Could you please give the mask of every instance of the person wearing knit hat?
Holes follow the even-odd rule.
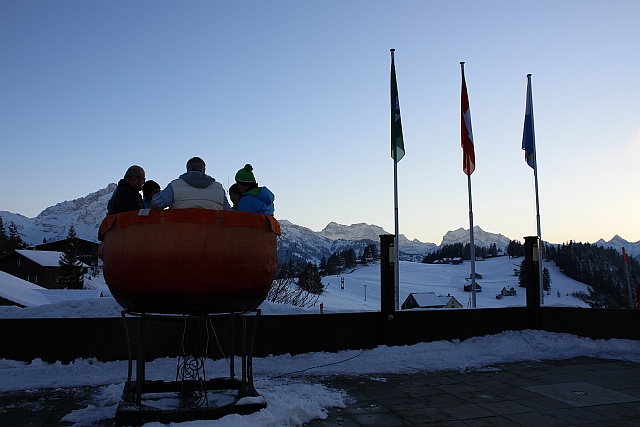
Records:
[[[236,183],[249,184],[255,184],[256,180],[253,172],[253,168],[250,164],[246,164],[243,168],[238,171],[235,176]]]
[[[242,212],[248,212],[273,215],[275,210],[274,205],[275,195],[266,187],[259,187],[254,175],[252,165],[247,164],[235,174],[235,180],[242,194],[237,206],[237,211]]]

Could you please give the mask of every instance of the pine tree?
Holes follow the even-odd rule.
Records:
[[[19,233],[16,224],[12,221],[10,223],[8,228],[9,234],[7,242],[7,246],[6,250],[9,251],[20,249],[26,249],[27,245],[22,238]]]
[[[71,224],[67,238],[67,246],[60,257],[59,264],[61,268],[60,281],[67,289],[82,289],[84,285],[84,280],[82,276],[82,268],[80,267],[79,252],[79,247],[74,226]]]
[[[518,282],[520,287],[522,287],[526,288],[529,284],[530,278],[532,277],[533,273],[530,263],[527,263],[523,260],[521,263],[520,268],[520,272]]]
[[[298,286],[306,291],[310,293],[317,294],[321,294],[323,291],[323,287],[321,277],[317,265],[313,263],[309,262],[307,264],[300,274],[298,281]]]
[[[543,269],[543,290],[546,291],[550,291],[551,287],[551,278],[549,270],[545,267]]]
[[[322,275],[326,275],[327,261],[325,257],[323,256],[321,260],[319,268],[321,276]]]
[[[375,244],[370,244],[368,247],[370,248],[371,258],[372,258],[374,262],[380,260],[380,257],[377,244],[373,243]]]
[[[0,255],[4,254],[7,250],[8,242],[8,237],[1,215],[0,218]]]
[[[522,256],[524,256],[524,247],[522,243],[520,241],[516,240],[511,240],[508,245],[507,248],[507,253],[510,259],[511,258],[516,258]]]

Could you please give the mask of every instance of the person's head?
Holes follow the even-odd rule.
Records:
[[[205,173],[206,166],[204,160],[198,157],[194,157],[190,159],[189,159],[186,166],[188,172],[191,171],[196,171],[201,173]]]
[[[148,200],[150,200],[153,196],[154,195],[161,191],[160,185],[156,182],[153,180],[147,180],[143,185],[142,187],[143,197]]]
[[[124,176],[124,180],[128,182],[135,190],[140,191],[142,190],[143,185],[146,181],[145,172],[143,168],[137,165],[131,165],[127,170]]]
[[[240,190],[243,194],[247,191],[258,186],[253,173],[253,168],[250,164],[246,164],[242,169],[238,170],[235,176],[235,180]]]
[[[237,205],[239,201],[242,196],[242,192],[240,190],[238,186],[238,184],[234,184],[229,187],[229,196],[234,206],[238,206]]]

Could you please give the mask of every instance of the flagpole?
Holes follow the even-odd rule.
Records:
[[[634,308],[634,304],[631,285],[630,277],[627,260],[627,255],[624,247],[622,247],[623,261],[627,284],[629,299],[632,310]]]
[[[462,123],[462,129],[463,163],[463,171],[467,174],[468,180],[469,217],[470,231],[470,252],[471,270],[470,274],[472,297],[472,308],[476,308],[476,286],[475,263],[475,247],[474,236],[473,213],[472,202],[471,179],[471,175],[475,167],[475,154],[471,165],[467,163],[471,161],[467,156],[468,154],[465,150],[464,145],[465,136],[473,146],[473,140],[471,126],[470,114],[467,106],[468,124],[465,120],[465,115],[464,104],[468,104],[468,96],[466,90],[466,82],[464,76],[464,66],[465,62],[460,62],[462,79],[462,85],[463,93],[461,97]]]
[[[534,184],[535,188],[536,212],[538,247],[537,253],[538,259],[538,271],[540,295],[540,304],[544,303],[543,269],[542,265],[543,261],[542,254],[542,249],[541,226],[539,202],[538,181],[537,156],[535,141],[533,105],[531,83],[531,78],[532,74],[528,73],[527,76],[527,102],[530,107],[531,123],[531,140],[533,152],[534,153],[533,158]]]
[[[394,270],[395,292],[395,310],[399,310],[399,241],[399,226],[398,203],[397,169],[397,162],[394,161],[394,203],[395,225],[394,250],[394,260],[395,266]]]
[[[471,181],[471,175],[468,175],[468,186],[469,208],[470,237],[470,247],[471,269],[471,273],[470,275],[471,279],[472,291],[472,308],[476,308],[476,285],[475,262],[475,249],[474,236],[473,213],[472,204]]]
[[[404,144],[402,134],[401,118],[400,113],[397,86],[397,81],[395,73],[394,55],[395,49],[390,49],[391,57],[391,154],[394,161],[394,220],[395,224],[394,247],[394,255],[393,259],[394,267],[394,282],[395,304],[395,310],[399,310],[399,248],[399,230],[398,207],[398,193],[397,164],[404,155]]]

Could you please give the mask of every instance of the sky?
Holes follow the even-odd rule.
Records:
[[[208,173],[228,188],[237,170],[250,162],[258,182],[276,193],[276,217],[319,231],[332,221],[347,225],[363,222],[394,232],[394,166],[390,150],[390,48],[394,49],[406,155],[397,165],[399,232],[412,239],[439,244],[447,231],[469,226],[469,185],[462,168],[460,140],[460,60],[465,62],[477,167],[471,178],[473,224],[517,240],[537,233],[534,171],[526,165],[521,147],[527,76],[531,72],[538,162],[538,191],[542,239],[553,242],[610,240],[616,233],[631,242],[640,241],[638,183],[640,179],[640,86],[635,83],[640,61],[636,46],[640,36],[640,3],[635,0],[583,1],[347,1],[94,1],[0,0],[0,209],[33,217],[49,206],[88,195],[121,178],[129,165],[138,164],[163,187],[182,173],[190,156],[203,157]]]
[[[246,416],[230,415],[215,421],[199,421],[171,424],[191,427],[212,426],[220,427],[245,426],[299,426],[312,419],[325,418],[328,408],[343,407],[352,399],[345,391],[324,386],[317,377],[332,375],[362,376],[377,381],[384,381],[392,374],[449,370],[472,371],[503,363],[517,361],[567,359],[581,356],[630,361],[640,364],[640,341],[619,339],[595,340],[567,334],[528,330],[511,331],[464,340],[440,341],[393,347],[382,346],[366,351],[355,349],[332,353],[320,352],[295,355],[276,355],[253,359],[255,386],[268,405],[265,410]],[[91,359],[79,359],[70,364],[45,363],[37,358],[29,363],[0,359],[0,392],[29,389],[32,393],[41,388],[95,386],[94,393],[83,405],[63,418],[76,427],[100,424],[100,420],[113,419],[126,381],[127,361],[101,362]],[[328,312],[380,310],[379,265],[370,265],[345,274],[345,290],[339,289],[336,276],[323,278],[326,289],[315,307],[305,309],[264,302],[261,308],[265,314],[286,314],[317,313],[321,301]],[[121,309],[109,294],[102,276],[91,279],[96,288],[105,290],[105,297],[40,304],[28,308],[0,307],[0,318],[119,317]],[[466,294],[459,289],[469,271],[469,265],[438,265],[401,262],[401,293],[430,291],[439,294],[449,292],[464,304]],[[517,286],[517,278],[510,274],[517,260],[501,257],[478,263],[478,271],[484,273],[483,292],[478,294],[478,307],[498,307],[510,305],[525,305],[524,293]],[[585,285],[568,278],[552,265],[547,263],[551,277],[551,293],[545,300],[545,305],[577,305],[570,293],[587,289]],[[146,363],[146,378],[150,380],[175,380],[176,359],[162,358]],[[228,372],[227,361],[222,360],[207,360],[206,372]],[[495,295],[504,286],[516,286],[517,296],[496,300]],[[174,408],[178,400],[166,398],[159,407]],[[150,427],[159,427],[160,423],[148,423]],[[211,402],[221,396],[212,395]]]

